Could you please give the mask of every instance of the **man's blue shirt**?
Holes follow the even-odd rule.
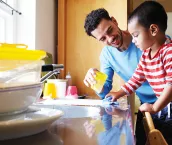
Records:
[[[131,78],[138,64],[142,53],[140,49],[137,48],[134,44],[135,43],[131,43],[128,48],[128,49],[122,52],[118,51],[116,48],[109,46],[107,46],[103,48],[100,56],[101,72],[107,73],[108,77],[104,86],[104,92],[98,95],[103,99],[108,92],[112,89],[112,83],[114,72],[115,72],[126,82]],[[150,103],[154,103],[156,100],[157,99],[152,89],[147,81],[146,82],[142,84],[142,86],[136,90],[136,93],[142,103],[146,103],[144,102]]]

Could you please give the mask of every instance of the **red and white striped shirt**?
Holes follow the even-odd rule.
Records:
[[[151,49],[149,48],[144,51],[142,55],[139,63],[135,71],[135,72],[128,82],[123,86],[121,88],[129,95],[135,91],[135,90],[141,86],[143,82],[147,80],[152,88],[157,97],[159,97],[161,94],[166,85],[170,84],[171,86],[172,84],[172,41],[171,41],[161,46],[160,48],[153,58],[150,58]]]

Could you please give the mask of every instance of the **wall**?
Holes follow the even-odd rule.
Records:
[[[41,49],[46,51],[52,54],[55,62],[56,58],[55,46],[56,40],[56,31],[55,4],[55,0],[28,0],[30,1],[24,0],[18,0],[17,3],[17,9],[22,12],[22,15],[16,15],[17,23],[16,27],[16,31],[17,35],[15,41],[17,43],[24,43],[28,45],[30,50],[31,49]]]
[[[171,36],[172,39],[172,9],[171,4],[172,6],[172,1],[170,0],[156,0],[161,3],[167,12],[168,18],[168,27],[166,33],[167,34]],[[132,6],[134,10],[137,6],[143,2],[145,1],[143,0],[132,0],[131,4],[131,8]]]
[[[56,58],[56,48],[55,50],[56,42],[56,14],[55,16],[56,11],[55,0],[36,0],[36,41],[35,48],[38,49],[43,49],[48,52],[52,54],[55,62]]]
[[[168,17],[168,25],[166,33],[167,34],[172,38],[172,12],[169,12],[167,13]]]

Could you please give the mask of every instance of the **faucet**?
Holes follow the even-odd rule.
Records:
[[[49,64],[47,65],[43,65],[42,68],[42,72],[48,72],[46,75],[41,78],[40,82],[44,82],[45,80],[49,78],[53,75],[55,75],[60,74],[60,70],[63,70],[64,69],[64,65],[62,64]]]

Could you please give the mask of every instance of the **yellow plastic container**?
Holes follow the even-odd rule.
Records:
[[[28,47],[28,46],[24,44],[14,44],[4,43],[0,43],[0,48],[5,48],[6,49],[11,48],[15,49],[13,48],[19,48],[22,49],[20,48],[27,49]]]
[[[24,44],[12,44],[4,43],[0,43],[0,60],[40,60],[46,57],[46,52],[42,50],[27,50],[28,46]]]
[[[45,83],[43,94],[44,94],[44,98],[49,98],[56,99],[57,98],[56,93],[56,88],[54,83]]]
[[[91,88],[97,92],[98,93],[100,93],[108,76],[105,74],[101,72],[97,72],[95,77],[96,83],[96,84],[91,85]]]
[[[43,60],[36,60],[32,61],[28,60],[0,60],[0,85],[1,87],[5,87],[21,85],[31,84],[38,83],[40,82],[41,76],[42,64],[43,66],[44,62]]]
[[[8,50],[0,49],[0,60],[40,60],[46,57],[46,52],[41,50],[30,50],[18,49]]]

